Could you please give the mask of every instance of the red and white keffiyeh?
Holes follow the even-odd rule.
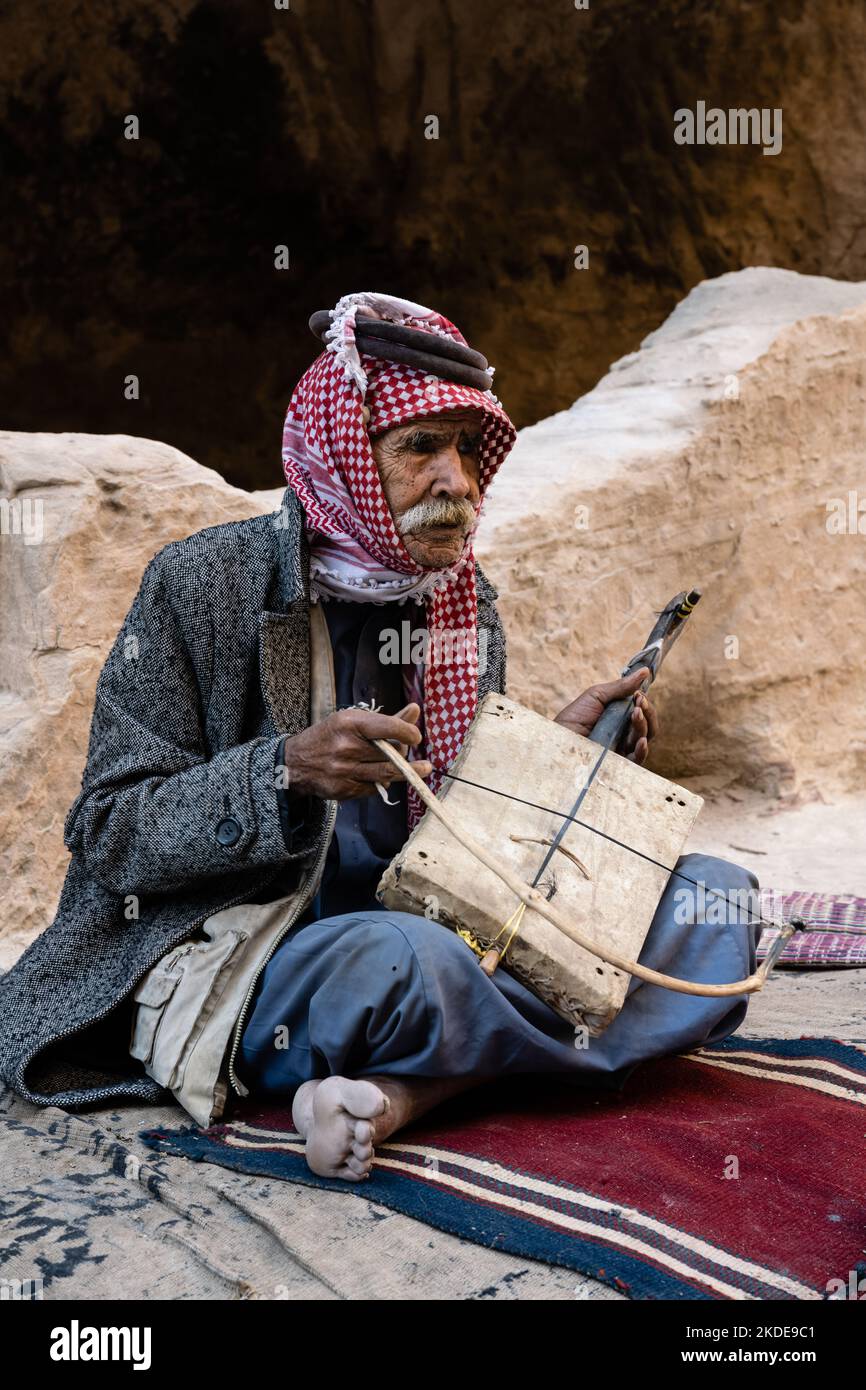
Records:
[[[311,551],[311,598],[330,597],[387,603],[419,598],[427,609],[428,639],[423,673],[424,746],[412,755],[428,757],[437,768],[450,768],[476,711],[478,687],[477,606],[472,531],[457,562],[446,570],[427,571],[410,557],[394,524],[371,449],[369,433],[460,407],[480,407],[483,412],[480,478],[481,497],[515,442],[516,430],[494,393],[452,383],[410,367],[359,354],[355,345],[355,315],[357,311],[430,332],[439,333],[465,343],[458,329],[444,316],[412,302],[371,292],[344,296],[333,311],[326,349],[311,365],[293,392],[285,420],[282,454],[286,479],[304,506]],[[409,821],[413,826],[423,812],[423,805],[410,788]],[[407,699],[416,698],[422,680],[407,680]],[[428,783],[435,790],[441,779],[435,772]]]

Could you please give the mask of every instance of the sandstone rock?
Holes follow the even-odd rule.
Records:
[[[510,695],[550,714],[591,681],[610,678],[644,642],[654,610],[680,590],[699,585],[705,595],[656,687],[665,730],[653,766],[706,792],[739,782],[775,797],[806,799],[861,785],[866,770],[864,593],[866,589],[866,283],[850,284],[775,269],[753,268],[699,284],[637,352],[617,361],[602,383],[568,409],[524,430],[490,494],[478,550],[497,587],[509,639]],[[848,531],[837,535],[827,529],[834,500],[844,507]]]
[[[208,525],[242,518],[277,506],[280,494],[248,494],[232,487],[218,475],[165,444],[128,436],[0,433],[0,495],[4,502],[0,555],[0,670],[0,739],[4,817],[0,864],[4,886],[0,933],[0,966],[7,965],[53,916],[68,858],[62,839],[63,818],[80,788],[96,681],[101,665],[134,595],[147,562],[164,545]]]

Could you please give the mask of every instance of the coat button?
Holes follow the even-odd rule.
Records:
[[[234,845],[239,839],[242,833],[242,826],[234,819],[229,817],[220,821],[216,828],[216,839],[221,845],[228,846]]]

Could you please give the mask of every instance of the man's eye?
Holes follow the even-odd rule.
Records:
[[[415,453],[431,453],[435,450],[437,443],[437,439],[433,436],[418,433],[409,437],[407,444],[410,450]]]
[[[470,454],[477,457],[480,451],[481,445],[481,435],[474,435],[472,436],[465,436],[461,438],[459,446],[461,452]]]

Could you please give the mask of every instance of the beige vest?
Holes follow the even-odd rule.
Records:
[[[170,1091],[198,1125],[207,1126],[223,1116],[230,1083],[240,1096],[248,1093],[236,1075],[234,1062],[257,978],[282,939],[318,891],[336,818],[337,802],[329,802],[327,831],[317,856],[293,894],[266,904],[241,904],[215,913],[200,925],[205,939],[186,940],[162,957],[140,981],[133,994],[135,1005],[129,1053],[143,1063],[147,1074]],[[326,620],[318,603],[310,608],[311,638],[311,722],[315,723],[332,713],[336,703],[333,658]]]

